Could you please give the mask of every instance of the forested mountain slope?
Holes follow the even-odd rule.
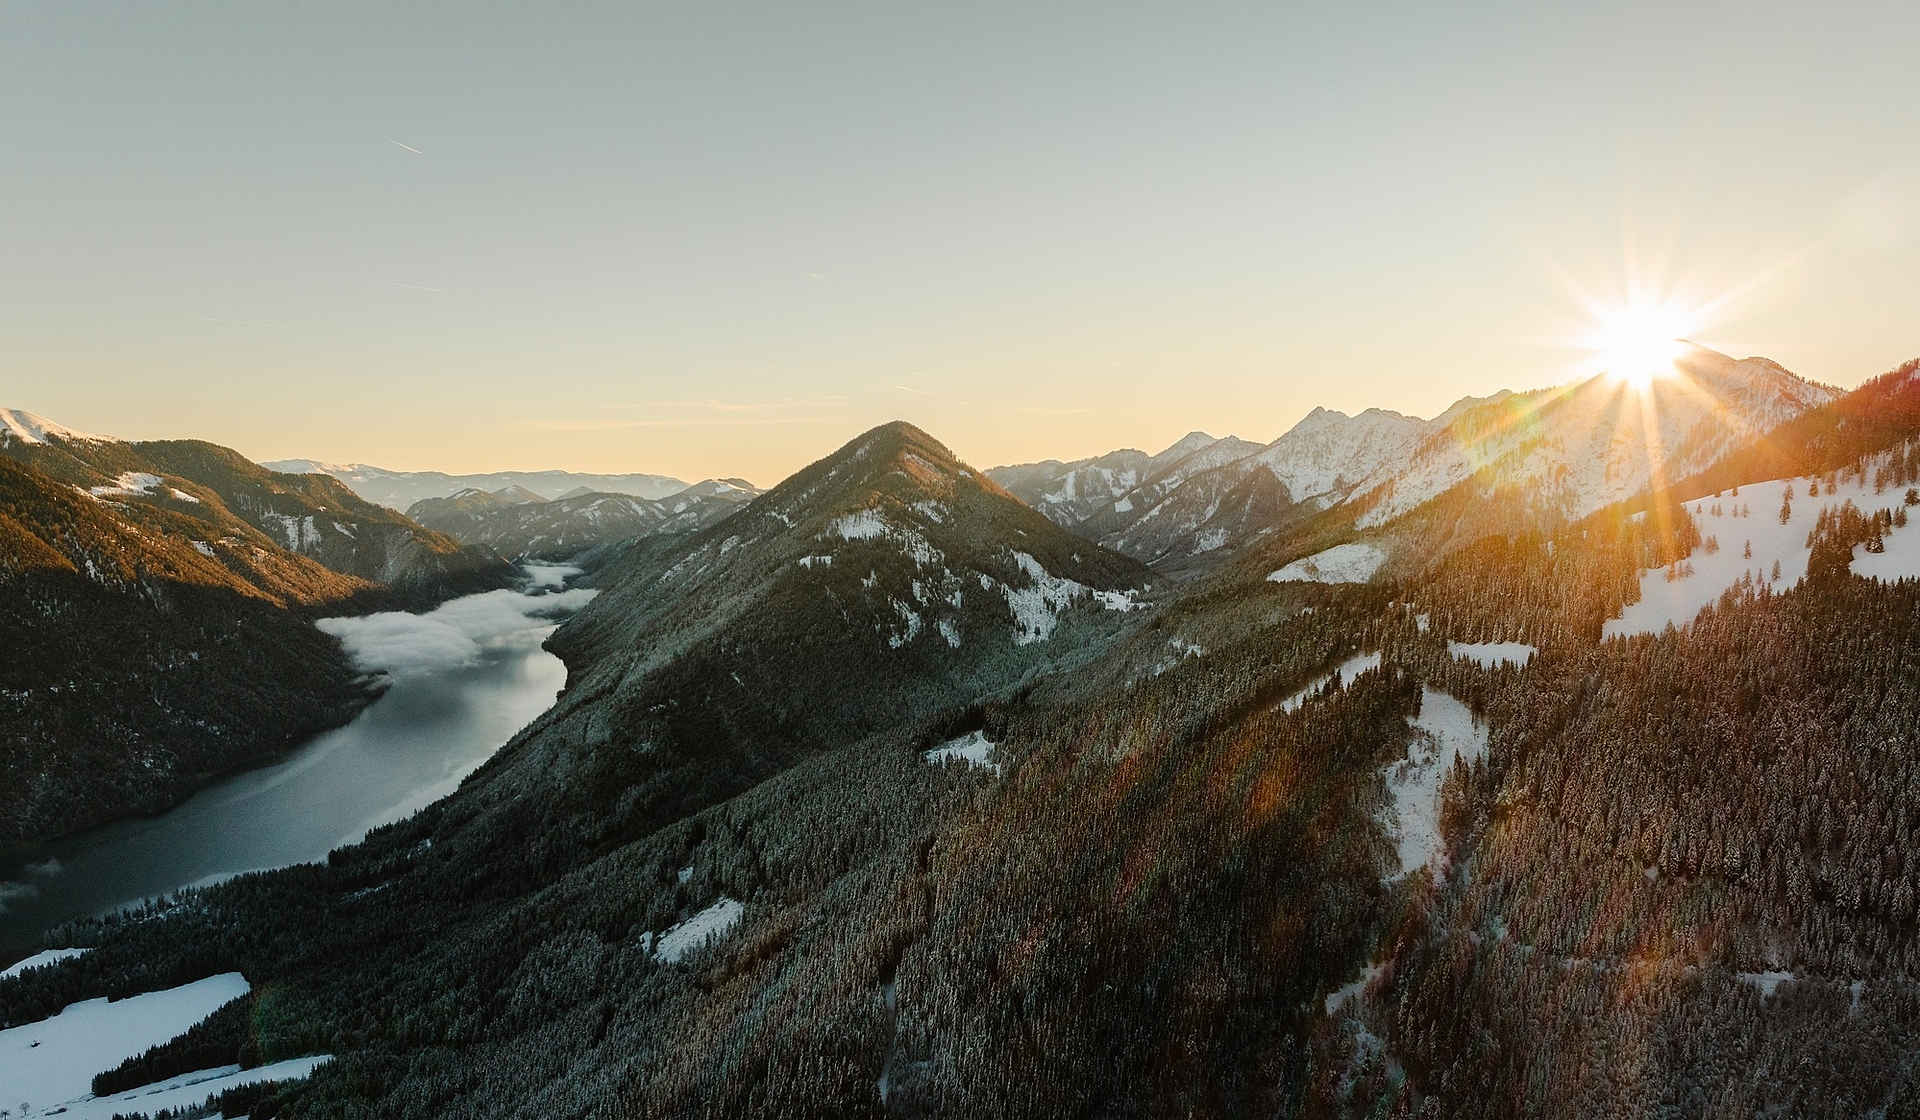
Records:
[[[103,437],[70,435],[30,414],[12,413],[27,420],[0,432],[0,454],[99,497],[124,504],[152,505],[217,525],[237,518],[254,527],[283,549],[311,558],[337,572],[381,584],[409,602],[425,604],[456,595],[506,586],[513,576],[509,565],[489,551],[469,548],[443,534],[424,529],[394,511],[367,502],[327,475],[285,475],[262,468],[229,449],[195,440],[128,442]],[[28,434],[36,424],[47,432],[42,438]]]
[[[1864,517],[1822,517],[1803,582],[1738,585],[1686,624],[1630,639],[1603,636],[1644,585],[1709,545],[1673,497],[1574,516],[1520,505],[1506,528],[1449,514],[1447,547],[1358,583],[1269,580],[1265,564],[1346,533],[1381,540],[1347,505],[1320,511],[1192,582],[1174,586],[1024,510],[914,429],[892,425],[861,438],[709,530],[631,551],[603,572],[604,593],[555,637],[575,673],[560,704],[450,798],[317,866],[228,882],[142,920],[77,928],[95,952],[0,988],[0,1015],[15,1023],[86,995],[126,993],[237,967],[270,992],[229,1018],[232,1056],[340,1055],[274,1103],[287,1116],[1375,1116],[1912,1115],[1920,1100],[1920,877],[1910,856],[1920,749],[1920,580],[1866,579],[1848,570],[1876,534],[1920,533]],[[1886,427],[1873,459],[1830,463],[1855,478],[1884,469],[1896,504],[1920,429]]]
[[[0,456],[0,610],[6,649],[0,656],[0,790],[0,851],[127,813],[163,809],[205,776],[283,748],[302,735],[342,721],[367,698],[336,642],[311,627],[311,611],[345,612],[385,597],[382,589],[281,549],[239,518],[210,519],[206,501],[189,516],[169,504],[96,497]]]

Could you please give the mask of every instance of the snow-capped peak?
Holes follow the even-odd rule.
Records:
[[[98,442],[121,442],[113,437],[103,436],[71,429],[28,411],[17,409],[0,409],[0,443],[17,441],[28,444],[46,444],[50,436],[66,440],[78,440]]]

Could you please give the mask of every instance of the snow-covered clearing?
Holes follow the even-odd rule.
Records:
[[[167,990],[148,993],[113,1002],[103,997],[72,1004],[51,1018],[0,1031],[0,1088],[7,1108],[26,1102],[28,1115],[42,1114],[90,1096],[92,1075],[114,1068],[127,1058],[174,1038],[225,1004],[249,992],[248,982],[238,973],[225,973]]]
[[[724,936],[737,924],[744,912],[744,904],[730,898],[723,897],[711,905],[665,931],[653,945],[653,954],[660,960],[667,963],[677,962],[690,953]]]
[[[163,480],[158,476],[143,472],[125,472],[116,477],[113,485],[91,487],[89,492],[95,497],[108,496],[125,496],[150,494],[153,490],[161,485]]]
[[[89,1097],[69,1104],[58,1113],[65,1120],[111,1120],[112,1116],[138,1112],[150,1115],[162,1109],[179,1111],[199,1105],[208,1098],[232,1088],[261,1082],[298,1080],[308,1077],[314,1068],[332,1059],[330,1054],[293,1059],[245,1070],[234,1065],[193,1072],[104,1098]]]
[[[1676,567],[1647,569],[1641,575],[1639,601],[1626,607],[1621,616],[1606,623],[1602,633],[1608,637],[1662,632],[1669,623],[1682,628],[1744,578],[1779,591],[1791,588],[1805,576],[1811,551],[1806,541],[1822,512],[1852,502],[1863,514],[1902,509],[1904,490],[1892,488],[1876,494],[1871,482],[1853,478],[1832,488],[1821,482],[1819,496],[1808,495],[1809,479],[1773,480],[1686,504],[1704,543]],[[1895,528],[1885,539],[1885,552],[1872,555],[1857,547],[1852,570],[1859,575],[1888,581],[1920,576],[1920,528]],[[1779,519],[1785,493],[1792,494],[1788,521]]]
[[[829,525],[828,530],[846,540],[869,540],[887,535],[888,529],[877,510],[867,509],[840,517]]]
[[[1440,786],[1457,758],[1472,762],[1485,758],[1488,750],[1488,732],[1463,703],[1444,692],[1423,688],[1421,713],[1409,723],[1415,732],[1406,757],[1382,769],[1391,803],[1380,818],[1396,841],[1398,869],[1386,878],[1392,882],[1422,867],[1432,867],[1437,875],[1444,873],[1444,844],[1440,829]]]
[[[82,955],[90,951],[90,948],[64,948],[44,950],[0,970],[0,978],[13,977],[30,968],[41,967]]]
[[[1336,546],[1293,562],[1269,574],[1268,581],[1277,582],[1363,583],[1370,580],[1387,558],[1383,551],[1372,545],[1361,543],[1350,543]]]
[[[934,765],[941,765],[952,759],[961,759],[968,763],[969,769],[976,766],[992,769],[997,776],[1003,769],[992,757],[997,745],[986,739],[983,731],[977,730],[966,735],[956,738],[924,752],[926,761]]]
[[[1448,645],[1451,656],[1469,658],[1488,668],[1492,668],[1502,664],[1511,664],[1522,668],[1539,652],[1534,646],[1516,642],[1464,643],[1449,640]]]
[[[1378,667],[1381,663],[1381,653],[1377,651],[1354,656],[1341,664],[1332,672],[1319,677],[1283,701],[1279,707],[1282,712],[1291,712],[1298,708],[1311,696],[1333,679],[1338,678],[1342,689],[1349,687],[1360,674]]]
[[[318,619],[317,627],[339,638],[358,669],[369,672],[384,671],[398,676],[428,673],[475,663],[486,648],[553,625],[552,615],[579,609],[599,593],[592,589],[573,589],[529,596],[506,588],[454,599],[425,614],[396,612]]]

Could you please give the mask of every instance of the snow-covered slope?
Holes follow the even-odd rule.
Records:
[[[1677,375],[1656,380],[1644,394],[1605,374],[1561,388],[1461,402],[1437,420],[1409,461],[1391,460],[1364,483],[1359,499],[1369,504],[1359,523],[1364,527],[1384,524],[1430,501],[1478,473],[1487,487],[1522,491],[1530,508],[1542,514],[1573,519],[1645,490],[1656,479],[1672,481],[1692,474],[1803,412],[1835,398],[1835,390],[1803,380],[1765,358],[1735,359],[1699,348],[1682,360]]]
[[[99,442],[119,442],[112,437],[98,435],[71,429],[28,411],[17,409],[0,409],[0,447],[16,441],[28,444],[46,444],[50,437],[68,440]]]
[[[1217,552],[1222,555],[1266,531],[1303,502],[1313,511],[1341,501],[1360,483],[1405,460],[1429,430],[1429,422],[1374,408],[1353,416],[1317,407],[1286,433],[1265,447],[1231,437],[1217,441],[1196,432],[1149,461],[1135,452],[1117,452],[1101,459],[1063,465],[1053,490],[1016,485],[1009,488],[1058,522],[1104,545],[1150,563],[1180,561]],[[999,468],[990,475],[1024,480],[1031,467]]]

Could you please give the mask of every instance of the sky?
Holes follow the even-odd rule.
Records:
[[[1593,312],[1634,298],[1717,304],[1694,337],[1738,356],[1767,355],[1806,377],[1848,387],[1920,354],[1919,4],[728,4],[106,4],[0,1],[0,404],[126,438],[210,438],[258,459],[303,458],[449,471],[558,468],[776,480],[881,421],[910,419],[978,466],[1164,446],[1191,429],[1271,441],[1316,405],[1434,415],[1458,397],[1561,383],[1578,374]]]

